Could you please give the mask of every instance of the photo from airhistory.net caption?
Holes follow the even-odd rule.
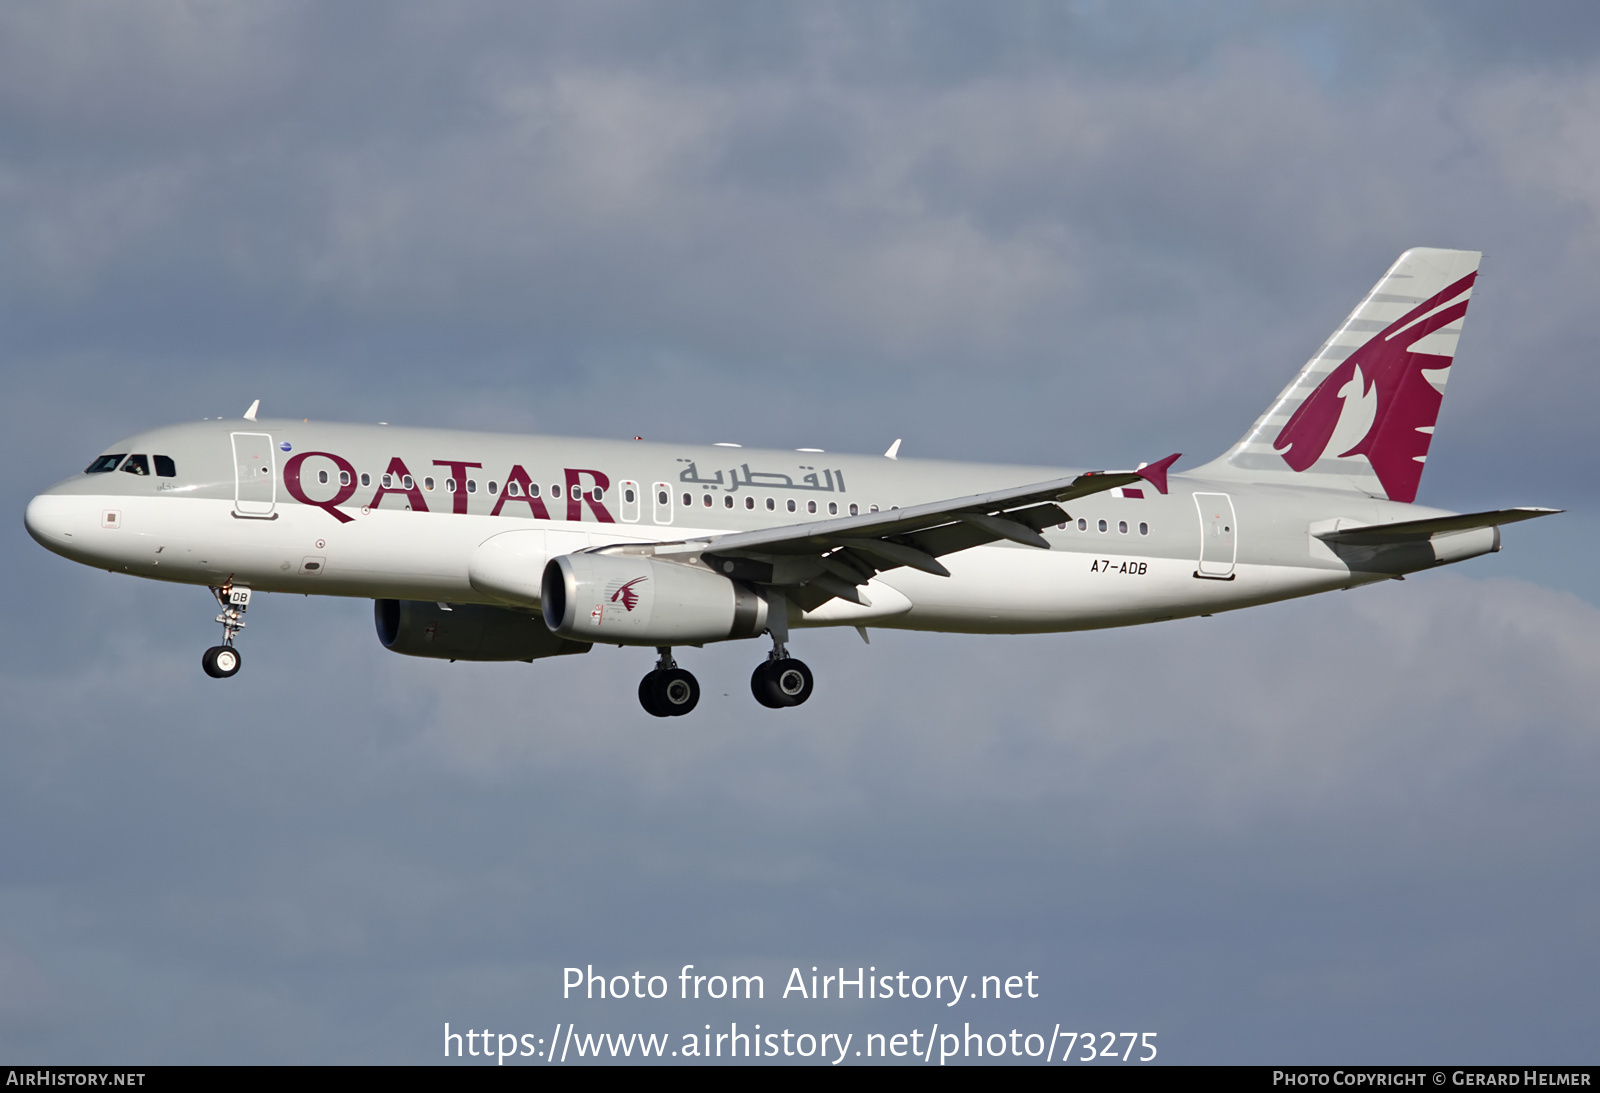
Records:
[[[672,972],[635,970],[611,973],[588,965],[563,968],[559,995],[563,1002],[674,1002],[674,1018],[649,1027],[615,1028],[603,1019],[558,1021],[543,1030],[510,1030],[445,1023],[442,1048],[447,1059],[561,1063],[652,1060],[695,1062],[757,1061],[790,1063],[863,1061],[944,1064],[956,1061],[1152,1063],[1159,1055],[1157,1031],[1091,1031],[1045,1017],[1041,975],[1031,970],[989,974],[925,973],[867,965],[854,967],[793,966],[780,983],[767,974],[711,971],[686,963]],[[1034,1003],[1041,1016],[1025,1025],[989,1022],[981,1011],[984,1002]],[[683,1025],[684,1004],[736,1003],[744,1017]],[[872,1008],[886,1003],[930,1005],[927,1019],[901,1024],[898,1009],[889,1023],[874,1028]]]

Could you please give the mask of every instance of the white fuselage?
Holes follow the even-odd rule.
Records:
[[[610,543],[667,542],[831,519],[1058,478],[1062,469],[951,463],[742,448],[568,439],[320,423],[232,420],[176,426],[131,437],[108,451],[146,454],[150,473],[83,473],[35,497],[27,509],[27,527],[38,541],[63,557],[115,572],[191,584],[384,599],[537,606],[538,571],[549,557]],[[1045,529],[1049,551],[1004,541],[947,555],[948,578],[900,567],[881,573],[866,587],[870,607],[835,599],[791,618],[794,625],[852,625],[988,633],[1048,632],[1125,625],[1211,613],[1359,584],[1495,548],[1491,530],[1451,556],[1363,568],[1314,537],[1319,528],[1414,519],[1440,512],[1349,492],[1197,479],[1173,474],[1164,495],[1147,486],[1071,501],[1066,524]],[[484,575],[495,553],[486,542],[516,531],[514,559],[529,570],[526,592]],[[154,474],[158,454],[175,473]]]

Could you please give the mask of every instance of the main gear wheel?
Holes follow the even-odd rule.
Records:
[[[810,670],[801,660],[785,657],[778,659],[770,659],[757,666],[751,677],[751,690],[758,702],[769,708],[781,708],[801,705],[812,695],[814,680]]]

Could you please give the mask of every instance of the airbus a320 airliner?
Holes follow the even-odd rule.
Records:
[[[83,471],[33,498],[25,512],[28,532],[51,552],[114,572],[210,587],[221,605],[222,643],[204,652],[204,671],[224,679],[240,670],[236,640],[253,593],[264,591],[372,597],[380,642],[397,653],[454,660],[524,661],[587,652],[596,644],[654,647],[660,658],[637,688],[642,707],[655,716],[685,715],[698,703],[699,682],[674,661],[674,648],[769,635],[772,649],[751,675],[754,698],[772,709],[802,704],[812,694],[813,673],[787,650],[795,628],[848,625],[975,633],[1043,633],[1131,625],[1202,615],[1375,582],[1499,550],[1501,525],[1560,510],[1528,508],[1461,514],[1413,505],[1481,257],[1478,252],[1416,248],[1404,253],[1237,443],[1212,462],[1176,474],[1177,454],[1127,471],[1083,471],[897,459],[899,442],[883,456],[554,438],[282,420],[214,420],[146,431],[112,445]]]

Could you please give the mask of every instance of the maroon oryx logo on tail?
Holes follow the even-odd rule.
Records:
[[[612,603],[620,602],[628,612],[632,612],[637,604],[639,598],[638,593],[634,590],[634,586],[649,579],[648,577],[638,577],[623,583],[613,592],[609,598]]]
[[[1295,411],[1274,442],[1274,448],[1296,472],[1307,470],[1326,454],[1333,459],[1365,454],[1390,500],[1413,502],[1442,399],[1441,391],[1423,375],[1424,371],[1448,369],[1453,359],[1448,356],[1410,351],[1416,342],[1465,315],[1467,299],[1440,307],[1470,289],[1477,275],[1475,271],[1425,300],[1372,337],[1326,377]]]

